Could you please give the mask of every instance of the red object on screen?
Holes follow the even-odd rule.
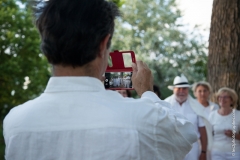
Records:
[[[106,71],[107,72],[130,72],[132,71],[132,67],[125,67],[124,64],[123,54],[126,53],[130,53],[131,55],[132,62],[136,63],[135,55],[133,51],[121,51],[115,50],[115,51],[110,53],[110,56],[112,60],[112,64],[111,68],[108,64]]]

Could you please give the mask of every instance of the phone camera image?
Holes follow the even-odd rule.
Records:
[[[132,72],[106,72],[105,75],[105,80],[104,84],[106,89],[111,89],[115,90],[116,88],[116,90],[123,89],[133,89],[132,87],[132,83],[131,79],[132,75]]]

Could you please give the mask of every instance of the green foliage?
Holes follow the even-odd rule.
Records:
[[[39,47],[40,43],[40,39],[38,33],[33,24],[33,20],[31,9],[25,7],[27,6],[26,1],[6,0],[0,0],[0,33],[0,79],[0,98],[1,120],[2,120],[12,107],[19,105],[30,99],[32,99],[40,94],[44,89],[50,74],[48,70],[49,67],[47,61],[41,53]],[[0,156],[3,157],[4,153],[4,141],[2,136],[0,139]]]
[[[136,54],[138,60],[143,60],[148,63],[153,72],[156,84],[161,87],[162,97],[163,99],[173,93],[167,89],[167,86],[172,84],[174,77],[182,73],[185,74],[191,83],[200,80],[204,80],[206,76],[206,49],[205,44],[200,41],[201,37],[200,35],[197,36],[192,33],[187,34],[182,31],[182,26],[178,21],[181,17],[181,12],[177,7],[174,0],[133,0],[125,2],[121,9],[123,16],[116,21],[116,25],[115,34],[113,40],[112,50],[133,50]]]
[[[125,2],[125,0],[108,0],[114,3],[119,7],[121,7]]]
[[[22,6],[27,6],[23,1],[7,0],[0,0],[0,6],[1,4],[0,13],[0,29],[1,33],[0,38],[0,89],[0,96],[1,118],[3,119],[6,114],[8,113],[11,108],[20,104],[39,95],[39,93],[43,91],[49,77],[48,65],[46,60],[40,51],[39,47],[40,43],[40,39],[38,33],[33,24],[33,20],[31,9]]]

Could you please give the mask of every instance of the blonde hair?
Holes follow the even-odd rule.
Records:
[[[226,92],[231,98],[233,102],[234,103],[230,106],[233,108],[236,108],[237,106],[238,96],[236,92],[234,92],[236,91],[232,89],[227,87],[222,87],[224,88],[220,88],[216,94],[216,98],[218,99],[219,95],[224,92]]]
[[[199,81],[199,82],[194,83],[192,87],[192,90],[194,93],[199,86],[203,86],[203,87],[207,88],[211,95],[212,93],[212,89],[211,85],[207,82],[203,81]]]

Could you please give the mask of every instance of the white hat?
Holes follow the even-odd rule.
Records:
[[[191,86],[188,82],[187,78],[182,74],[181,73],[181,77],[177,76],[178,77],[175,77],[173,84],[173,86],[168,86],[168,89],[173,90],[173,88],[177,87],[178,88],[187,87],[191,87]]]

